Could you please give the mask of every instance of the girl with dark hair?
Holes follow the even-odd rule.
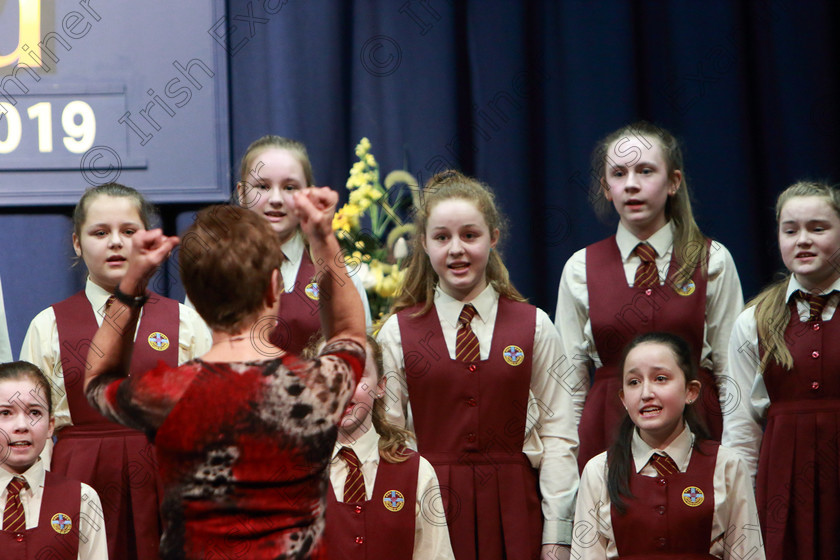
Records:
[[[0,502],[4,508],[0,533],[0,546],[4,560],[27,560],[47,557],[56,560],[107,560],[108,554],[100,498],[90,486],[47,470],[40,455],[54,428],[50,382],[35,365],[24,361],[0,363],[0,480]]]
[[[619,396],[626,413],[621,423],[618,438],[609,449],[587,462],[582,475],[576,510],[572,557],[587,560],[621,558],[651,558],[696,559],[712,558],[761,560],[764,555],[757,523],[758,515],[746,466],[735,452],[706,439],[707,435],[694,410],[701,388],[690,347],[682,338],[668,333],[652,332],[638,336],[627,347],[620,362],[621,384]]]

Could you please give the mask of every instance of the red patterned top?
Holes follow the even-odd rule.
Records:
[[[318,559],[326,557],[322,541],[328,464],[337,433],[337,423],[364,367],[364,349],[354,342],[341,340],[330,343],[314,361],[287,355],[279,359],[242,363],[208,363],[197,359],[174,369],[162,364],[144,374],[127,378],[98,377],[87,390],[91,404],[112,420],[145,431],[154,443],[164,488],[162,558],[250,558]]]

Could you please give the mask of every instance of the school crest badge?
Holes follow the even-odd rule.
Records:
[[[695,486],[690,486],[685,488],[682,494],[683,501],[687,506],[691,507],[695,507],[699,506],[703,503],[704,499],[704,494],[701,489]]]
[[[677,293],[682,296],[689,296],[694,293],[696,287],[695,283],[691,280],[690,280],[680,286],[675,286],[674,288]]]
[[[319,288],[316,282],[311,282],[306,286],[304,291],[309,298],[318,302],[319,298]]]
[[[405,499],[402,493],[397,490],[388,490],[383,497],[383,503],[386,509],[393,512],[398,512],[405,506]]]
[[[62,513],[58,513],[51,517],[51,527],[59,534],[66,534],[70,532],[72,528],[72,522],[71,518],[66,514]]]
[[[505,362],[512,366],[517,366],[522,364],[524,360],[524,354],[523,350],[519,347],[515,345],[509,345],[504,349],[503,353],[503,357]]]
[[[148,339],[149,345],[155,350],[160,351],[164,351],[169,348],[170,343],[168,337],[164,334],[160,332],[154,332],[149,335]]]

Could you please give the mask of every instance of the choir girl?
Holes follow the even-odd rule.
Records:
[[[107,560],[108,554],[100,498],[90,486],[46,470],[40,455],[47,441],[53,435],[52,396],[49,381],[37,367],[27,362],[0,363],[0,498],[5,508],[0,533],[0,546],[4,560],[29,560],[35,558],[48,558],[58,560]]]
[[[340,421],[338,437],[332,456],[325,537],[330,558],[337,560],[358,558],[400,560],[454,560],[445,518],[440,508],[441,498],[439,483],[433,467],[427,460],[408,447],[411,433],[386,421],[384,400],[386,380],[383,376],[381,349],[374,339],[368,335],[364,373]]]
[[[680,145],[670,133],[645,121],[621,128],[605,137],[596,147],[592,160],[593,176],[598,176],[592,192],[596,209],[608,216],[612,205],[620,218],[616,234],[576,252],[566,263],[560,283],[555,321],[565,348],[564,376],[574,389],[576,413],[580,419],[579,465],[582,470],[587,460],[606,449],[614,437],[623,412],[617,396],[620,385],[617,364],[623,347],[637,334],[658,329],[679,334],[688,341],[697,360],[703,388],[698,411],[715,439],[720,440],[722,417],[717,385],[725,366],[726,350],[732,323],[744,304],[734,260],[724,246],[705,237],[694,220]],[[590,388],[590,368],[596,369]]]
[[[840,190],[823,183],[798,182],[781,193],[776,204],[779,249],[788,274],[762,291],[736,319],[729,348],[729,370],[737,389],[731,397],[741,404],[725,418],[723,443],[740,451],[756,481],[756,493],[769,559],[826,560],[840,558],[840,477],[838,473],[840,426],[840,319],[837,314],[840,291]]]
[[[240,163],[240,180],[237,184],[237,195],[240,205],[257,213],[267,220],[283,245],[284,260],[281,266],[285,295],[275,335],[275,345],[295,354],[300,353],[312,339],[317,339],[319,326],[318,309],[319,288],[313,278],[317,269],[309,253],[307,240],[301,231],[298,217],[290,208],[292,194],[314,184],[312,168],[306,148],[302,142],[268,134],[253,142],[248,148]],[[358,275],[352,275],[351,279],[363,302],[366,324],[370,327],[371,319],[366,292]]]
[[[134,234],[149,228],[153,208],[137,190],[115,183],[110,183],[88,189],[74,209],[72,242],[76,255],[84,262],[88,275],[84,290],[44,310],[33,319],[25,336],[20,357],[38,366],[50,380],[55,410],[57,441],[51,455],[48,449],[44,454],[46,464],[52,471],[89,484],[98,491],[103,501],[110,557],[126,560],[156,558],[160,536],[159,503],[159,484],[152,447],[141,432],[124,428],[107,420],[90,407],[84,395],[82,383],[90,341],[114,299],[126,298],[117,288],[127,270]],[[144,308],[143,317],[136,332],[136,349],[133,354],[132,371],[144,371],[161,361],[174,366],[206,352],[211,344],[209,331],[196,312],[156,293]]]
[[[697,422],[695,411],[701,388],[690,347],[684,339],[669,333],[649,332],[639,336],[629,344],[619,364],[621,379],[620,399],[626,409],[618,437],[608,450],[590,460],[583,471],[576,509],[572,557],[585,560],[624,558],[762,560],[764,556],[750,477],[746,466],[737,453],[705,438],[705,428]]]
[[[415,221],[416,231],[405,283],[379,335],[390,398],[388,420],[415,431],[418,451],[434,465],[441,484],[454,554],[460,560],[568,558],[578,474],[575,459],[577,432],[570,394],[558,379],[557,365],[563,355],[560,340],[546,313],[526,303],[512,283],[497,249],[504,223],[488,187],[453,170],[433,177],[425,187]]]
[[[282,304],[281,245],[265,219],[237,206],[211,206],[199,212],[178,253],[182,279],[188,296],[212,330],[213,346],[204,356],[176,368],[165,365],[127,377],[132,345],[129,337],[147,300],[146,279],[179,241],[156,230],[137,233],[119,289],[129,297],[114,304],[93,340],[85,382],[88,400],[108,418],[146,432],[155,442],[164,491],[162,558],[326,559],[323,536],[329,458],[337,435],[337,424],[365,365],[364,318],[360,297],[348,280],[343,261],[332,259],[340,250],[331,226],[338,195],[329,189],[305,188],[295,193],[287,210],[295,212],[310,243],[314,263],[320,263],[317,279],[322,290],[321,317],[327,344],[315,360],[304,360],[283,351],[271,352],[269,334]]]

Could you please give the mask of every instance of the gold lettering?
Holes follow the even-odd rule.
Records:
[[[34,60],[40,60],[41,54],[41,49],[39,45],[40,39],[41,0],[19,0],[19,17],[20,21],[19,32],[19,41],[15,50],[8,54],[4,55],[0,54],[0,68],[15,65],[21,57],[23,52],[27,52],[34,53]],[[27,45],[27,51],[22,51],[23,45]],[[33,66],[28,60],[27,66]],[[34,66],[40,66],[40,64],[35,64]]]

